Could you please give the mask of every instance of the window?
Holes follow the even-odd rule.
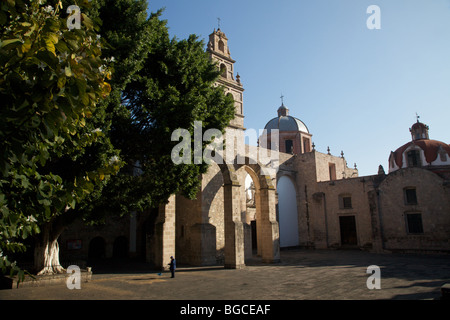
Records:
[[[352,200],[351,195],[339,195],[339,208],[342,209],[352,209]]]
[[[392,155],[391,154],[390,161],[390,168],[394,168],[396,165],[395,161],[395,157]]]
[[[343,208],[346,209],[350,209],[352,208],[352,204],[351,197],[346,196],[348,197],[343,197]]]
[[[289,154],[293,152],[293,141],[291,140],[285,140],[285,147],[286,153],[290,153]]]
[[[408,205],[417,205],[417,199],[416,188],[414,187],[406,187],[408,188],[404,188],[404,196],[405,204]]]
[[[409,167],[417,167],[421,166],[420,151],[416,150],[412,150],[407,153],[408,168]]]
[[[221,64],[220,67],[221,76],[226,78],[227,76],[227,69],[225,65],[226,64]]]
[[[442,147],[441,145],[438,150],[438,152],[440,159],[442,162],[446,162],[447,160],[447,153]]]
[[[330,180],[336,180],[336,165],[333,163],[329,163],[329,176]]]
[[[307,153],[305,152],[309,152],[311,151],[310,148],[310,140],[307,138],[303,137],[303,144],[304,152]]]
[[[224,43],[222,40],[219,40],[218,45],[219,50],[222,52],[224,52],[225,48]]]
[[[423,232],[422,217],[420,213],[407,213],[406,216],[407,229],[407,233],[412,234],[422,234]]]

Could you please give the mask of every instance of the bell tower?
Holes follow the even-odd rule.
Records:
[[[215,28],[213,33],[209,35],[209,41],[207,47],[207,51],[210,55],[210,58],[217,63],[217,66],[221,72],[221,75],[215,84],[218,86],[223,86],[225,89],[225,94],[233,96],[235,107],[235,118],[230,121],[229,127],[236,129],[244,130],[243,97],[244,88],[241,83],[239,74],[234,75],[234,65],[235,61],[231,57],[228,45],[228,39],[224,33],[218,27],[217,32]]]

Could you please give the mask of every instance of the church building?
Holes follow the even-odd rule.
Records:
[[[61,261],[90,261],[101,258],[140,258],[160,269],[166,268],[171,256],[175,256],[178,264],[199,266],[222,265],[228,268],[242,268],[250,260],[255,258],[267,263],[280,262],[280,249],[288,247],[309,248],[313,249],[356,248],[378,252],[414,251],[423,252],[450,252],[450,146],[443,142],[429,139],[429,127],[418,121],[409,129],[413,139],[389,154],[389,170],[387,175],[381,165],[376,175],[359,176],[357,168],[349,168],[343,154],[337,156],[317,151],[312,140],[313,136],[306,124],[295,116],[295,106],[289,110],[282,101],[275,118],[268,119],[265,133],[259,139],[260,147],[245,146],[242,163],[212,163],[207,173],[203,175],[201,187],[195,200],[189,200],[179,195],[172,195],[167,204],[148,212],[132,213],[127,217],[110,219],[104,226],[89,227],[77,222],[70,226],[60,237]],[[224,87],[225,94],[232,95],[235,102],[235,117],[228,126],[227,132],[241,134],[245,131],[244,124],[243,85],[239,76],[235,72],[226,35],[219,28],[210,35],[206,50],[222,73],[216,85]],[[269,164],[248,157],[248,150],[262,151],[261,141],[267,141],[269,147],[273,139],[278,139],[279,149],[276,153],[279,165],[275,175],[270,175],[264,170]]]

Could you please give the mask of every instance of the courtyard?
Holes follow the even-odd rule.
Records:
[[[445,283],[450,282],[450,255],[410,254],[378,254],[355,250],[281,250],[281,263],[263,264],[256,259],[247,263],[245,268],[236,270],[224,268],[220,266],[196,267],[179,266],[174,279],[170,278],[170,272],[161,272],[154,270],[146,270],[144,264],[123,266],[114,270],[94,270],[90,282],[81,282],[81,289],[69,290],[65,283],[7,290],[0,290],[0,300],[191,300],[379,300],[439,300],[441,296],[440,288]],[[380,268],[380,289],[368,289],[367,282],[372,273],[367,273],[367,268],[373,264]]]

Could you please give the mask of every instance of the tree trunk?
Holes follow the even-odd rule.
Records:
[[[59,250],[58,239],[64,228],[63,228],[55,223],[50,222],[45,224],[41,230],[40,238],[36,243],[34,253],[34,266],[36,271],[40,271],[36,274],[39,275],[60,273],[64,273],[65,269],[60,265],[59,258]]]

